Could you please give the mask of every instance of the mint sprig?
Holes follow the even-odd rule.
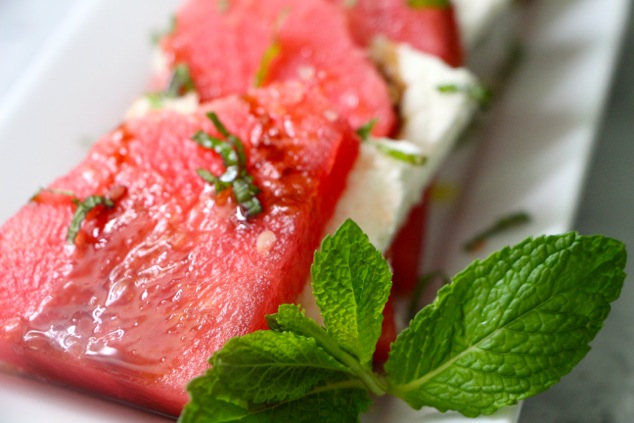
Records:
[[[373,372],[369,362],[378,338],[382,312],[391,284],[388,266],[357,225],[348,219],[334,235],[325,239],[312,267],[314,293],[325,322],[324,328],[306,316],[297,305],[281,305],[277,313],[266,317],[271,331],[261,331],[231,340],[210,359],[212,366],[205,375],[192,381],[188,387],[192,399],[181,416],[180,422],[263,422],[276,421],[319,422],[324,421],[359,422],[359,417],[371,404],[370,395],[392,394],[414,407],[433,406],[442,411],[456,410],[467,416],[487,414],[547,389],[567,373],[589,350],[589,343],[599,330],[622,286],[626,256],[624,245],[616,240],[600,236],[581,236],[575,233],[531,238],[470,265],[441,290],[435,302],[421,310],[393,344],[384,375]]]
[[[231,187],[235,199],[240,206],[242,213],[246,218],[254,216],[262,212],[262,205],[256,196],[262,191],[254,182],[253,176],[248,173],[245,148],[240,138],[229,132],[214,112],[208,112],[207,116],[224,139],[212,136],[202,131],[198,131],[192,136],[192,140],[202,147],[216,152],[222,159],[225,171],[222,175],[218,176],[203,168],[197,169],[197,174],[206,182],[214,186],[217,194]]]

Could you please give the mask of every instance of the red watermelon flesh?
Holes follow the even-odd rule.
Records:
[[[358,141],[349,125],[332,111],[332,106],[320,93],[293,82],[210,103],[207,108],[216,112],[225,126],[243,140],[249,160],[248,168],[262,192],[258,195],[264,212],[246,220],[239,215],[229,189],[218,194],[195,173],[201,167],[219,176],[224,168],[219,156],[190,140],[197,130],[220,136],[203,112],[186,116],[163,111],[128,122],[100,140],[79,166],[50,186],[56,189],[72,190],[80,198],[116,189],[120,195],[112,209],[97,207],[88,214],[74,245],[66,243],[66,232],[75,208],[66,196],[47,191],[40,194],[0,228],[0,359],[37,375],[95,391],[145,407],[176,415],[186,401],[185,383],[208,368],[207,359],[230,338],[265,327],[264,314],[275,312],[280,303],[293,302],[307,280],[312,257],[357,153]]]
[[[174,31],[163,40],[162,47],[171,67],[181,64],[187,64],[202,102],[229,94],[242,93],[254,85],[258,71],[265,69],[263,83],[298,79],[317,82],[355,129],[374,118],[378,119],[373,132],[378,136],[388,135],[395,127],[395,119],[386,84],[367,57],[366,53],[355,45],[348,30],[345,18],[338,8],[322,0],[242,0],[227,2],[224,8],[220,6],[223,2],[204,0],[189,0],[179,10]],[[268,66],[261,66],[264,57],[274,45],[278,47],[278,53],[272,56]]]
[[[340,5],[342,9],[346,11],[351,32],[355,40],[359,45],[368,46],[376,35],[382,35],[394,41],[406,43],[419,50],[439,57],[452,66],[460,66],[463,62],[463,53],[460,36],[453,7],[415,7],[408,5],[406,0],[356,0],[350,4],[350,0],[329,0]]]

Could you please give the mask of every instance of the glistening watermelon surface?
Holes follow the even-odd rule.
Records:
[[[163,111],[129,122],[98,141],[82,164],[50,186],[71,191],[81,198],[114,190],[119,192],[113,209],[97,208],[88,214],[74,246],[66,243],[66,232],[75,207],[67,196],[49,192],[40,194],[0,228],[0,358],[29,372],[171,414],[177,414],[187,398],[184,388],[188,380],[207,369],[207,358],[229,338],[264,327],[264,314],[276,311],[278,304],[293,301],[306,281],[312,256],[357,153],[357,141],[350,126],[333,112],[332,106],[319,92],[294,83],[212,102],[207,109],[215,111],[228,129],[243,139],[249,160],[248,168],[261,190],[263,213],[245,221],[236,211],[236,204],[228,191],[218,194],[195,174],[199,167],[220,175],[224,168],[218,155],[195,144],[190,137],[198,130],[220,135],[203,113],[185,116]]]

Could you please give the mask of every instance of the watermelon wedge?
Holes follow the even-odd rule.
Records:
[[[197,145],[191,138],[199,130],[220,138],[225,137],[203,112],[187,115],[159,111],[141,119],[129,121],[97,142],[85,160],[77,167],[43,191],[0,228],[0,359],[30,373],[87,389],[171,415],[177,415],[186,401],[185,384],[208,367],[207,359],[231,337],[265,327],[264,314],[274,312],[281,303],[293,302],[307,280],[312,257],[357,153],[358,141],[351,127],[333,111],[333,105],[316,89],[297,83],[287,83],[208,103],[204,111],[214,111],[229,132],[242,139],[247,158],[247,170],[261,191],[257,196],[264,211],[246,219],[229,188],[220,192],[197,176],[200,168],[218,176],[228,169],[216,152]],[[76,208],[66,190],[82,199],[94,194],[112,197],[113,207],[97,206],[88,213],[73,243],[66,242],[68,228]]]
[[[345,18],[337,7],[322,0],[244,0],[225,2],[202,0],[189,0],[179,9],[174,30],[161,43],[169,69],[185,64],[188,68],[202,103],[229,94],[241,93],[258,84],[265,85],[274,81],[300,80],[317,82],[342,114],[357,128],[376,118],[374,134],[378,136],[388,135],[395,127],[395,116],[385,83],[364,52],[355,45],[348,31]],[[169,70],[163,76],[163,88],[168,84]]]

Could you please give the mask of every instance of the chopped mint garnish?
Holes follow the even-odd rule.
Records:
[[[450,0],[405,0],[408,6],[415,8],[448,8],[451,4]]]
[[[389,266],[356,224],[348,219],[335,234],[325,239],[312,267],[314,293],[325,322],[324,328],[311,319],[297,305],[281,305],[277,314],[266,316],[270,331],[260,331],[231,340],[210,359],[211,369],[188,385],[191,400],[178,421],[182,423],[201,422],[279,421],[316,422],[328,421],[358,422],[360,414],[371,406],[370,394],[397,396],[416,409],[430,405],[442,411],[455,410],[467,416],[487,414],[545,390],[570,371],[589,350],[589,343],[599,330],[623,284],[626,253],[623,243],[603,236],[581,236],[575,233],[531,238],[470,265],[439,291],[438,298],[430,305],[421,310],[393,344],[383,375],[373,371],[370,362],[380,331],[382,312],[391,286]]]
[[[276,57],[278,57],[281,51],[281,46],[278,40],[276,38],[271,44],[265,51],[262,56],[258,69],[255,76],[253,85],[257,88],[265,85],[268,79],[269,70],[272,63]]]
[[[117,186],[111,191],[116,193],[116,198],[111,198],[107,195],[91,195],[82,200],[77,197],[75,193],[69,190],[49,188],[42,188],[30,199],[34,202],[40,193],[47,192],[52,194],[65,196],[70,198],[76,209],[68,229],[66,241],[70,244],[74,244],[77,236],[86,217],[89,212],[98,206],[104,206],[108,208],[114,207],[114,201],[120,197],[125,191],[124,187]]]
[[[197,174],[206,182],[213,185],[217,193],[231,187],[233,191],[233,195],[246,217],[254,216],[262,212],[262,206],[256,196],[262,191],[255,184],[253,178],[247,171],[247,159],[243,143],[238,137],[230,133],[214,112],[206,114],[213,123],[217,131],[226,139],[221,139],[199,131],[193,135],[192,139],[202,147],[213,150],[220,155],[226,172],[219,176],[214,175],[206,169],[198,169]]]
[[[108,208],[114,207],[114,203],[109,197],[98,195],[91,195],[81,201],[74,197],[73,202],[77,207],[72,219],[67,235],[67,243],[74,244],[76,238],[81,228],[82,223],[85,219],[87,214],[96,207],[102,205]]]
[[[165,99],[172,99],[184,96],[189,93],[196,91],[194,83],[187,65],[183,64],[177,64],[173,70],[168,87],[165,91],[145,93],[145,97],[148,101],[152,109],[159,109],[163,107]]]
[[[488,239],[498,234],[530,222],[531,219],[529,214],[523,211],[511,214],[501,218],[490,227],[477,234],[464,244],[464,250],[468,252],[474,252],[481,248]]]
[[[278,37],[279,32],[286,19],[291,12],[290,7],[284,7],[279,13],[274,24],[273,33],[273,38],[271,43],[263,53],[254,79],[253,84],[256,88],[264,86],[268,81],[269,74],[271,65],[276,58],[281,54],[281,44]]]
[[[398,143],[391,143],[379,142],[374,145],[382,153],[395,159],[414,165],[419,166],[424,165],[427,161],[427,156],[422,154],[409,152],[405,150],[398,147]]]
[[[491,90],[480,84],[469,84],[465,85],[451,84],[444,84],[437,87],[438,91],[442,93],[464,93],[472,100],[484,107],[488,107],[491,103],[492,97]]]
[[[174,98],[182,96],[192,91],[195,91],[195,86],[190,73],[189,67],[184,64],[179,64],[173,69],[173,73],[167,89],[165,93],[167,97]]]
[[[366,141],[370,137],[371,133],[377,122],[377,118],[374,118],[369,121],[360,127],[355,131],[357,135],[361,138],[362,141]]]

